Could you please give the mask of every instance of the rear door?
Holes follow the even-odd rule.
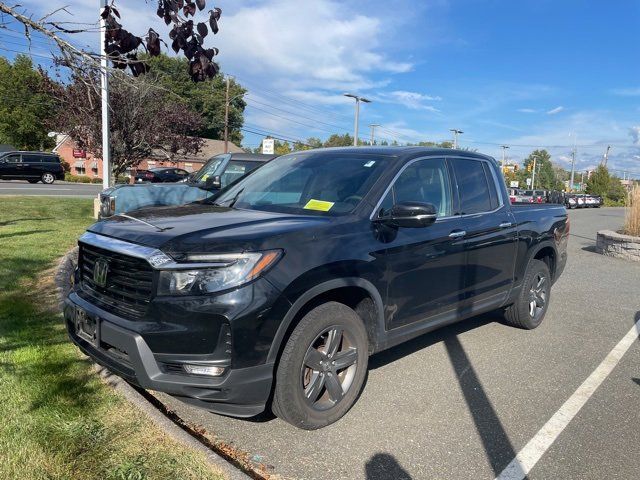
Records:
[[[43,160],[42,155],[34,153],[22,153],[22,161],[21,176],[25,178],[39,178],[42,174],[42,162]]]
[[[464,241],[459,234],[460,219],[451,215],[455,208],[450,176],[445,160],[441,158],[427,158],[410,162],[399,174],[374,214],[381,217],[395,204],[407,201],[431,203],[436,207],[438,218],[432,225],[422,228],[391,228],[380,225],[375,237],[380,243],[377,251],[371,255],[384,264],[385,278],[387,284],[386,313],[387,330],[418,322],[455,307],[459,300],[464,278]]]
[[[502,189],[494,169],[489,162],[481,159],[455,158],[450,160],[455,176],[462,220],[462,228],[465,232],[464,243],[466,254],[465,287],[465,296],[470,304],[494,303],[501,304],[512,286],[516,251],[517,229],[507,200],[503,198]]]

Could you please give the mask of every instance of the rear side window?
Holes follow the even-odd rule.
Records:
[[[489,166],[486,162],[482,162],[489,188],[490,197],[491,203],[491,210],[495,210],[500,206],[500,202],[498,198],[498,194],[494,180],[493,182],[493,177]]]
[[[461,214],[465,215],[491,211],[492,207],[491,194],[489,188],[489,183],[484,171],[483,162],[475,160],[461,159],[454,159],[452,162],[457,181],[461,207]]]
[[[5,156],[4,159],[9,163],[20,163],[21,161],[21,159],[20,154],[10,154],[12,155]]]

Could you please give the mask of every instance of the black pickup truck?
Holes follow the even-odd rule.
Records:
[[[374,148],[316,149],[279,157],[208,199],[184,206],[149,208],[95,223],[79,240],[79,262],[74,287],[66,300],[64,313],[69,335],[81,350],[125,379],[144,388],[163,391],[211,411],[241,417],[255,416],[267,408],[283,419],[303,429],[319,428],[340,419],[355,402],[364,384],[369,356],[439,327],[489,311],[502,310],[506,322],[525,329],[537,328],[546,314],[552,285],[565,268],[569,225],[565,207],[551,204],[512,206],[496,161],[481,154],[448,149]]]

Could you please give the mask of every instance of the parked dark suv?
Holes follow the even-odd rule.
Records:
[[[507,323],[530,330],[540,325],[548,308],[552,285],[564,269],[569,228],[566,209],[559,205],[511,205],[498,164],[488,156],[450,149],[365,147],[315,150],[280,156],[223,189],[218,195],[196,203],[134,211],[96,223],[79,240],[79,263],[73,288],[65,302],[64,314],[70,337],[84,352],[127,380],[145,388],[167,392],[191,404],[229,415],[247,417],[261,413],[269,404],[276,415],[301,428],[315,429],[340,419],[356,401],[365,381],[369,355],[445,325],[488,311],[503,309]],[[401,387],[421,389],[431,396],[428,385],[410,381]]]
[[[40,152],[17,151],[0,153],[0,179],[9,179],[26,180],[30,183],[36,183],[40,181],[46,184],[52,184],[56,180],[64,180],[64,170],[60,160],[57,154]]]

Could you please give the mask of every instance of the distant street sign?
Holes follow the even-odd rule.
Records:
[[[531,178],[527,178],[526,180],[526,184],[527,186],[531,186],[532,179]]]
[[[73,149],[73,151],[72,153],[74,158],[86,158],[86,151],[82,149]]]
[[[519,181],[510,181],[510,187],[513,188],[518,188],[519,186]]]
[[[275,151],[275,140],[270,138],[264,138],[262,142],[262,153],[264,154],[273,155]]]

